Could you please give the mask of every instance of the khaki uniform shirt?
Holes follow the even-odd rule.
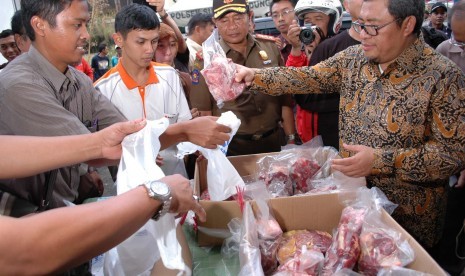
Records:
[[[201,55],[197,54],[197,58],[194,64],[194,69],[191,74],[193,83],[190,98],[192,106],[197,108],[201,111],[212,111],[213,116],[218,116],[227,111],[232,111],[241,121],[241,125],[237,133],[239,135],[262,134],[278,128],[279,123],[282,119],[282,106],[291,106],[292,100],[290,95],[275,97],[256,92],[252,92],[247,89],[234,101],[226,102],[222,109],[218,108],[214,99],[211,95],[208,89],[204,79],[200,72],[203,67],[203,60],[200,60]],[[223,40],[219,41],[228,58],[232,59],[233,62],[251,68],[261,68],[279,66],[284,64],[276,44],[272,41],[253,38],[250,34],[247,38],[248,44],[247,49],[247,53],[245,57],[236,51],[231,49]],[[256,141],[244,141],[239,147],[238,151],[228,152],[229,155],[236,155],[275,151],[280,149],[280,143],[278,140],[278,135],[272,135],[273,138]],[[230,149],[234,149],[238,139],[234,138],[230,145]],[[261,144],[258,149],[256,144]]]
[[[30,50],[16,58],[0,75],[0,135],[55,136],[86,134],[93,131],[104,128],[114,123],[126,120],[121,114],[100,92],[96,91],[89,77],[70,66],[65,74],[59,71],[32,46]],[[80,180],[79,164],[60,168],[55,183],[53,197],[50,203],[50,208],[64,206],[63,200],[74,201],[78,196],[77,192]],[[0,189],[32,202],[38,206],[42,198],[45,180],[44,173],[29,177],[6,180],[0,180]]]
[[[340,91],[339,122],[340,134],[340,143],[368,146],[375,149],[376,158],[371,173],[367,178],[368,186],[378,186],[390,200],[399,205],[393,214],[394,218],[422,244],[426,247],[432,247],[441,236],[447,199],[446,188],[450,176],[455,174],[465,167],[465,75],[455,64],[426,45],[420,37],[400,55],[384,72],[380,72],[378,65],[366,58],[360,46],[354,46],[312,67],[292,68],[273,68],[261,70],[256,74],[251,90],[274,95],[285,93],[321,93],[321,91]],[[347,157],[355,154],[341,149],[342,156]]]

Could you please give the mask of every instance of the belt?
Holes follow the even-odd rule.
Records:
[[[236,138],[237,138],[245,140],[250,140],[257,141],[267,137],[271,135],[277,131],[278,129],[278,127],[274,128],[261,134],[237,134],[233,137]]]

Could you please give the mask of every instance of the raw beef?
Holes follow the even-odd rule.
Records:
[[[320,170],[320,166],[316,162],[311,160],[304,157],[300,157],[291,165],[290,172],[290,176],[292,180],[296,183],[296,188],[295,186],[296,193],[305,193],[313,189],[314,187],[309,186],[311,180],[316,173]]]
[[[353,269],[360,254],[360,249],[359,240],[364,218],[366,213],[366,209],[351,207],[353,206],[349,206],[344,208],[339,222],[338,228],[331,245],[326,255],[322,273],[322,275],[332,275],[339,270],[345,268]]]
[[[221,56],[215,53],[210,64],[208,67],[201,71],[205,79],[210,92],[216,101],[219,103],[230,101],[236,98],[241,94],[245,87],[245,83],[239,83],[235,81],[235,64],[231,60]]]

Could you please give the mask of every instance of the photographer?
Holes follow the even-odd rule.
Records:
[[[300,67],[309,65],[312,54],[317,46],[326,39],[335,35],[339,30],[341,22],[342,7],[339,1],[316,1],[300,0],[295,7],[297,17],[302,21],[303,26],[299,26],[295,19],[289,29],[288,36],[293,46],[291,53],[286,63],[286,66]],[[303,142],[308,141],[318,135],[322,135],[324,144],[338,148],[338,143],[337,110],[339,103],[338,95],[295,95],[296,104],[298,104],[296,118],[297,131]],[[322,132],[318,125],[326,125]],[[301,52],[302,44],[304,45],[305,52]],[[328,109],[325,103],[329,103],[331,105]],[[321,109],[315,111],[314,106]],[[321,111],[325,111],[321,114],[317,114]]]

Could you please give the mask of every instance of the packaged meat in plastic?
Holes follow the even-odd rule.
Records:
[[[269,275],[275,271],[278,265],[277,258],[276,258],[278,247],[280,243],[281,237],[283,233],[280,226],[271,213],[266,201],[262,199],[257,199],[255,200],[257,207],[256,213],[257,221],[256,219],[259,244],[261,255],[261,262],[263,270],[265,275]]]
[[[202,44],[202,48],[204,60],[204,69],[200,71],[204,77],[209,90],[213,97],[217,102],[218,107],[221,109],[225,102],[233,100],[239,96],[243,91],[245,87],[245,83],[239,83],[235,81],[236,66],[230,59],[226,58],[226,55],[218,42],[219,38],[217,30],[215,29],[209,38]]]
[[[302,245],[301,249],[292,257],[278,267],[278,272],[290,272],[292,276],[302,275],[318,275],[321,268],[321,264],[324,259],[323,254],[317,250],[307,249],[306,245]],[[285,274],[278,274],[281,275],[287,275]]]
[[[317,162],[308,158],[304,157],[299,157],[291,164],[290,169],[290,176],[292,180],[295,184],[295,190],[301,193],[306,193],[314,188],[310,183],[310,181],[314,176],[320,169],[320,167]]]
[[[402,267],[407,265],[413,261],[414,254],[412,249],[406,240],[401,240],[400,233],[395,232],[394,230],[386,229],[376,229],[372,228],[363,231],[360,237],[360,242],[361,252],[358,263],[359,271],[365,275],[377,275],[381,268],[387,268],[395,266],[399,266]]]
[[[377,275],[382,268],[399,267],[403,267],[414,261],[414,251],[406,240],[402,238],[401,233],[383,223],[381,219],[381,213],[379,210],[373,209],[367,215],[363,225],[360,241],[361,253],[358,262],[358,267],[360,272],[365,275]]]
[[[339,224],[330,247],[326,255],[322,272],[322,275],[332,275],[339,270],[345,268],[352,269],[355,265],[360,254],[359,240],[363,222],[367,209],[363,208],[355,208],[352,206],[348,206],[343,209]]]
[[[281,243],[279,247],[277,257],[280,264],[284,263],[298,253],[302,246],[306,246],[307,249],[311,250],[315,250],[320,252],[324,254],[328,249],[331,244],[332,238],[330,234],[326,232],[314,230],[295,230],[284,233]]]
[[[322,273],[322,275],[332,275],[336,272],[344,268],[353,269],[359,257],[361,251],[360,244],[360,237],[368,212],[372,210],[379,212],[382,207],[392,212],[396,205],[389,201],[381,190],[375,187],[370,189],[363,187],[358,189],[355,198],[341,199],[348,206],[343,209],[338,227],[335,232],[331,246],[326,255]]]
[[[282,154],[266,156],[257,161],[258,169],[258,179],[264,181],[268,190],[272,195],[273,197],[288,196],[293,195],[293,183],[291,178],[289,169],[290,159],[293,157],[294,153],[290,152]]]

